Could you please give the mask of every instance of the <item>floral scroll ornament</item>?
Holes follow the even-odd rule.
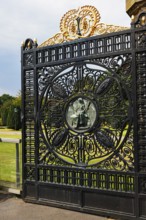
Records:
[[[67,12],[62,18],[60,22],[60,33],[58,33],[41,44],[39,47],[42,47],[56,44],[74,40],[81,38],[90,37],[95,35],[104,34],[108,33],[115,32],[127,29],[127,27],[116,26],[114,25],[108,25],[103,23],[99,23],[100,21],[100,14],[98,10],[93,6],[90,6],[86,5],[88,6],[83,6],[77,9],[73,9]]]
[[[120,153],[117,153],[123,148],[123,155],[131,155],[130,150],[131,146],[127,145],[126,140],[131,129],[131,123],[132,119],[131,112],[131,100],[129,92],[123,82],[115,73],[107,71],[107,69],[94,65],[84,64],[80,66],[72,66],[57,74],[55,74],[41,92],[40,97],[40,113],[41,137],[46,147],[43,146],[40,150],[40,163],[47,163],[44,161],[48,161],[48,156],[51,152],[57,158],[71,165],[77,166],[90,167],[105,161]]]

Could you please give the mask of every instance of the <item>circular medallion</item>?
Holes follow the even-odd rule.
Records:
[[[87,98],[82,97],[78,97],[69,102],[69,103],[67,107],[66,116],[66,120],[68,125],[71,129],[76,131],[79,132],[83,132],[87,131],[91,129],[95,123],[97,116],[96,107],[94,103],[89,99],[86,97]]]

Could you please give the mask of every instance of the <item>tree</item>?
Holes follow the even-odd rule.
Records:
[[[1,107],[1,111],[0,112],[2,120],[2,124],[3,126],[7,126],[7,119],[9,111],[10,108],[12,104],[12,100],[9,100],[5,101]]]
[[[0,115],[2,119],[2,125],[4,126],[8,126],[8,127],[13,129],[18,130],[21,128],[21,97],[20,92],[17,97],[13,97],[6,94],[2,95],[0,98],[0,102],[1,106]]]
[[[12,103],[13,103],[12,108],[13,113],[11,113],[12,115],[12,122],[13,124],[14,122],[13,127],[15,130],[19,130],[21,127],[21,96],[20,94],[16,97],[15,98]]]
[[[4,95],[0,96],[0,106],[1,106],[6,102],[14,99],[14,97],[9,95],[10,94],[2,94]]]

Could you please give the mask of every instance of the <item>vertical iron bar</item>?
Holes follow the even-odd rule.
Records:
[[[138,114],[137,97],[137,76],[136,55],[136,51],[135,34],[135,30],[133,27],[131,30],[131,36],[132,54],[132,74],[133,72],[132,79],[132,84],[133,98],[132,96],[133,104],[133,112],[134,128],[134,132],[133,136],[134,140],[134,156],[135,180],[135,214],[137,218],[139,215],[139,204],[138,193],[139,189],[138,182]]]
[[[38,187],[39,175],[38,163],[39,145],[39,136],[38,115],[39,117],[38,112],[38,80],[36,64],[37,64],[36,61],[37,58],[36,53],[37,53],[35,48],[34,47],[33,54],[34,59],[33,63],[34,67],[33,66],[34,70],[34,113],[35,129],[35,180],[36,186],[35,184],[36,192],[36,198],[38,199],[39,195],[38,197],[39,192]]]
[[[25,160],[25,123],[24,125],[25,121],[24,107],[25,105],[25,81],[24,66],[23,51],[23,45],[21,48],[21,100],[22,98],[21,103],[21,115],[22,131],[22,195],[24,199],[25,195],[24,180],[24,174],[25,164],[24,166]]]

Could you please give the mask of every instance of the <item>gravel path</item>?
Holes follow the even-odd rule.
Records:
[[[46,220],[44,219],[51,220],[108,220],[108,218],[104,217],[86,214],[78,212],[61,209],[47,206],[25,203],[22,199],[15,196],[14,195],[0,192],[0,220]]]

